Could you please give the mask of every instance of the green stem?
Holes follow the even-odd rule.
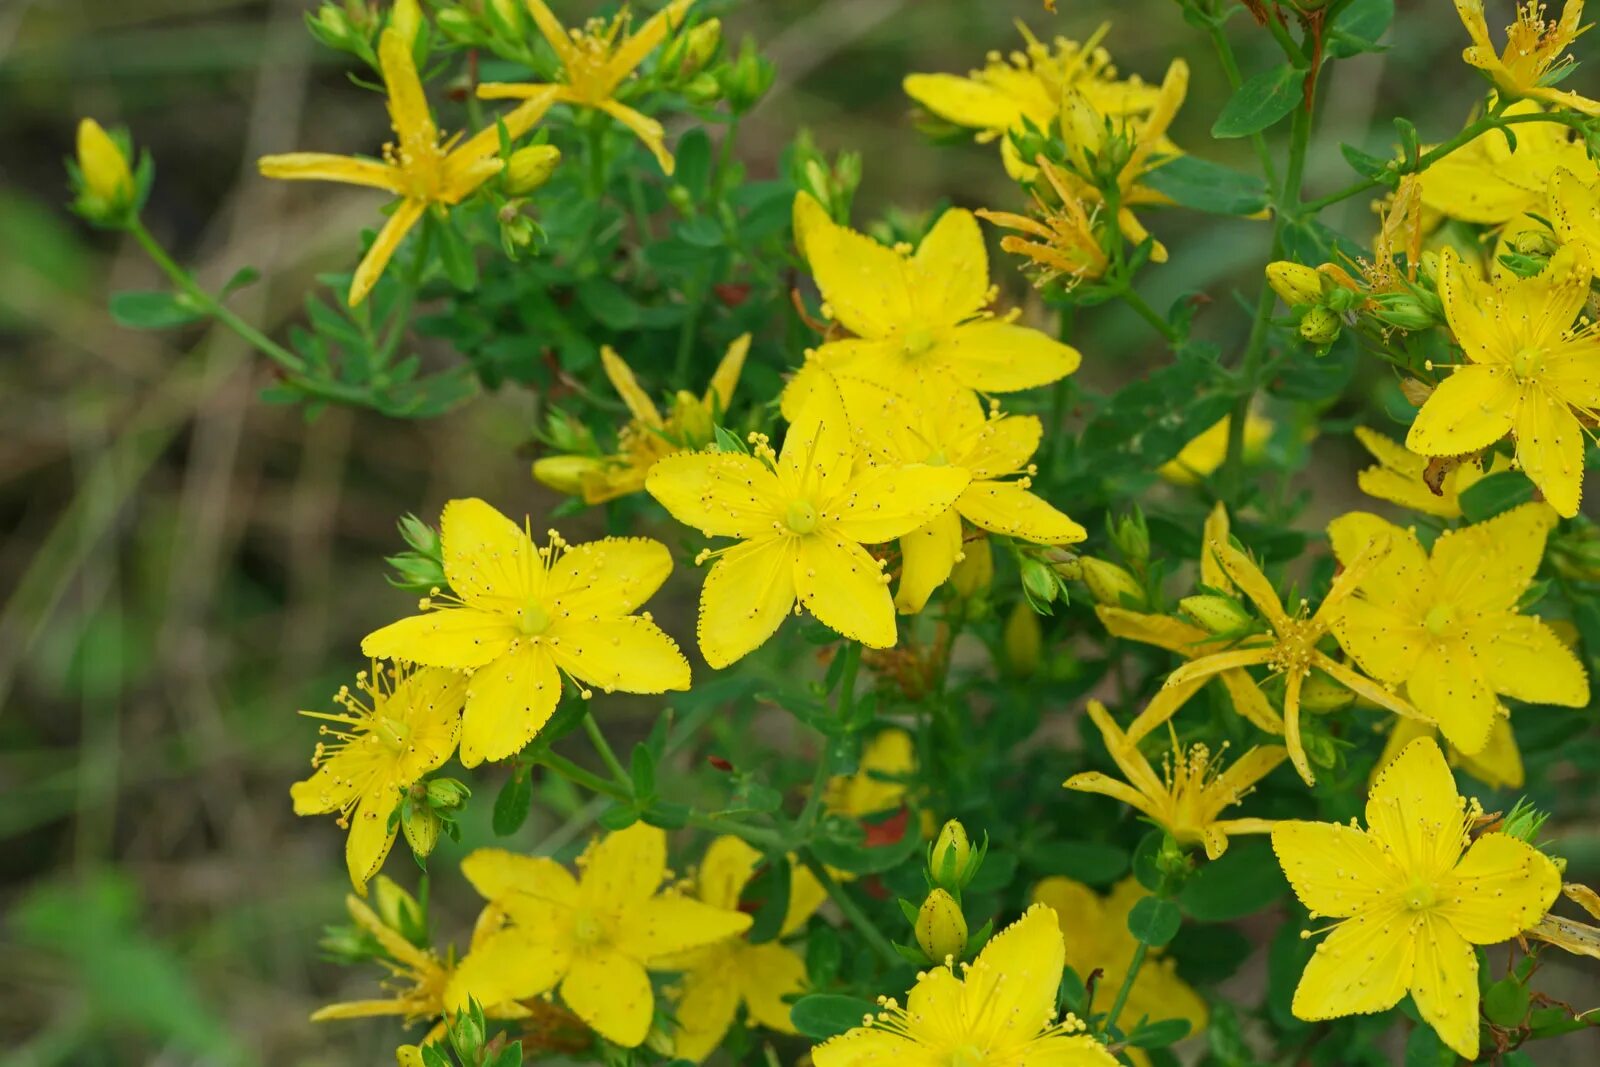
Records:
[[[583,727],[592,744],[617,783],[626,791],[627,796],[631,798],[633,790],[632,777],[623,766],[592,715],[592,708],[588,708],[583,719]]]
[[[1124,287],[1120,294],[1123,301],[1158,332],[1170,344],[1176,345],[1181,338],[1180,332],[1156,312],[1137,291],[1130,287]]]
[[[581,767],[572,761],[546,749],[534,757],[533,761],[554,771],[576,784],[596,793],[620,802],[627,802],[631,800],[631,788],[626,790]]]
[[[1148,946],[1143,942],[1139,942],[1136,946],[1127,971],[1115,997],[1104,1024],[1104,1030],[1108,1033],[1114,1028],[1131,992],[1136,978],[1146,957]]]
[[[814,773],[812,785],[804,807],[794,826],[793,840],[796,845],[808,843],[821,815],[823,798],[833,770],[833,745],[825,738]],[[840,682],[840,694],[836,705],[835,718],[840,721],[847,720],[853,708],[855,686],[860,663],[861,645],[853,641],[847,643],[840,654],[844,657]]]
[[[381,367],[387,365],[404,336],[409,323],[410,311],[420,287],[430,252],[434,226],[448,224],[428,215],[423,219],[423,225],[414,249],[408,283],[391,316],[389,329],[379,350],[377,363]]]
[[[1242,75],[1230,43],[1224,31],[1225,19],[1212,14],[1206,17],[1208,33],[1219,62],[1232,90],[1237,91],[1243,83]],[[1263,133],[1255,132],[1250,138],[1264,176],[1269,186],[1276,187],[1277,182],[1276,168]]]
[[[808,853],[802,861],[844,916],[890,967],[900,966],[903,962],[890,941],[830,874],[824,864]]]

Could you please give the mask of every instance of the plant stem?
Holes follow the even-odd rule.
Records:
[[[793,841],[796,846],[808,843],[821,814],[823,797],[833,769],[833,745],[825,738],[822,751],[819,755],[810,792],[802,811],[794,826]],[[854,691],[861,655],[861,646],[853,641],[847,643],[840,654],[844,657],[840,683],[840,694],[836,704],[835,717],[841,721],[847,719],[853,709]]]
[[[1156,330],[1170,344],[1176,344],[1181,338],[1180,332],[1156,312],[1132,286],[1122,289],[1121,297],[1125,303]]]
[[[1243,80],[1238,64],[1224,30],[1225,18],[1214,15],[1207,15],[1207,31],[1222,68],[1231,88],[1236,91],[1241,87]],[[1265,178],[1270,187],[1277,187],[1276,168],[1263,134],[1258,131],[1249,136]]]
[[[829,873],[825,865],[808,853],[802,861],[841,912],[890,967],[899,966],[903,962],[889,940]]]
[[[623,787],[628,797],[632,796],[633,790],[632,777],[623,766],[592,715],[592,708],[588,708],[583,719],[583,727],[595,749],[611,773],[616,782]]]
[[[628,802],[631,798],[631,789],[627,790],[581,767],[572,761],[549,750],[545,751],[534,757],[534,762],[560,774],[574,783],[596,793],[620,802]]]
[[[1146,957],[1148,946],[1143,942],[1139,942],[1136,946],[1126,973],[1104,1022],[1104,1030],[1108,1033],[1114,1028],[1130,994],[1137,976]]]
[[[378,353],[378,363],[380,367],[386,367],[404,335],[409,324],[410,312],[421,283],[431,249],[433,229],[436,225],[449,225],[427,214],[424,219],[413,254],[408,284],[391,316],[389,330]]]

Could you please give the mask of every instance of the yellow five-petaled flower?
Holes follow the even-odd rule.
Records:
[[[322,153],[301,152],[266,156],[259,161],[260,173],[270,178],[335,181],[385,190],[401,198],[354,274],[348,298],[353,307],[366,297],[408,232],[431,205],[448,206],[459,203],[501,170],[499,126],[491,126],[458,143],[459,135],[442,143],[428,106],[412,54],[412,42],[392,26],[380,36],[379,56],[396,143],[385,145],[383,160]],[[548,109],[555,90],[548,89],[498,119],[511,141],[520,137],[535,125]]]
[[[672,569],[671,557],[664,545],[645,538],[608,538],[569,547],[553,530],[549,546],[536,548],[527,533],[481,499],[449,501],[440,520],[444,570],[454,597],[431,596],[423,601],[423,612],[373,632],[361,642],[367,655],[470,671],[459,754],[464,766],[507,758],[528,743],[554,712],[562,691],[561,673],[608,691],[655,693],[689,688],[690,668],[675,643],[647,615],[632,615],[660,586]]]
[[[1366,802],[1366,826],[1299,821],[1279,821],[1272,830],[1272,844],[1291,886],[1313,917],[1337,920],[1305,968],[1291,1004],[1297,1018],[1316,1020],[1389,1010],[1409,991],[1418,1011],[1448,1047],[1471,1062],[1479,1052],[1478,967],[1473,946],[1506,941],[1539,923],[1560,890],[1559,870],[1547,857],[1521,840],[1493,831],[1470,841],[1468,830],[1475,813],[1460,797],[1441,750],[1430,737],[1414,741],[1378,778]]]
[[[1580,26],[1584,5],[1583,0],[1566,0],[1559,21],[1545,21],[1543,0],[1516,0],[1516,19],[1508,28],[1504,52],[1496,53],[1481,0],[1455,0],[1456,9],[1473,43],[1462,52],[1464,61],[1487,74],[1499,90],[1511,96],[1528,98],[1590,115],[1600,115],[1600,102],[1555,86],[1574,64],[1566,49],[1587,27]]]
[[[781,453],[774,453],[763,437],[755,436],[755,455],[719,451],[675,454],[659,461],[647,476],[646,489],[679,521],[710,536],[736,539],[739,544],[701,557],[718,556],[703,586],[698,625],[699,646],[708,664],[721,669],[764,644],[799,600],[816,619],[839,634],[874,648],[893,647],[897,637],[894,607],[882,564],[862,547],[904,537],[948,509],[969,483],[968,473],[953,467],[858,465],[858,452],[837,390],[826,381],[785,435]]]

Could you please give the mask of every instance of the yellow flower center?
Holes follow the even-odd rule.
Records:
[[[956,1049],[951,1053],[949,1061],[950,1067],[982,1067],[986,1063],[987,1057],[983,1050],[973,1045],[965,1045]]]
[[[810,534],[816,529],[818,518],[816,510],[810,502],[803,500],[794,500],[788,506],[785,517],[785,523],[790,530],[798,534]]]
[[[408,744],[410,731],[405,723],[387,716],[374,716],[374,726],[373,733],[381,739],[386,748],[394,752],[399,752]]]
[[[586,912],[579,912],[576,917],[573,928],[573,937],[579,947],[595,947],[604,941],[606,933],[604,924],[593,914]]]
[[[1443,636],[1456,623],[1456,617],[1452,608],[1445,604],[1438,604],[1429,610],[1424,620],[1425,628],[1436,637]]]
[[[1323,634],[1323,626],[1307,618],[1293,618],[1286,623],[1273,650],[1272,665],[1278,670],[1288,673],[1308,674],[1317,642]]]
[[[1431,885],[1419,883],[1408,889],[1404,897],[1404,901],[1407,908],[1413,911],[1420,911],[1431,907],[1435,902],[1435,892]]]
[[[937,339],[933,333],[925,329],[919,328],[914,328],[906,332],[902,340],[902,350],[904,355],[909,358],[915,358],[923,355],[933,348],[936,343]]]
[[[937,450],[926,457],[923,462],[929,466],[943,466],[948,465],[949,461],[943,450]]]
[[[1513,372],[1518,379],[1523,380],[1537,377],[1542,371],[1547,350],[1541,346],[1530,346],[1518,350],[1512,358],[1512,366]]]
[[[517,611],[518,619],[517,627],[520,633],[526,636],[534,636],[544,633],[548,628],[551,622],[550,615],[541,604],[530,599]]]

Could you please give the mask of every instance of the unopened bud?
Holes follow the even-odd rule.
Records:
[[[958,820],[953,819],[946,822],[930,851],[929,862],[929,872],[935,884],[953,892],[962,889],[976,869],[968,870],[973,853],[969,839],[964,827]]]
[[[425,928],[423,911],[417,899],[387,875],[378,874],[370,885],[373,908],[385,926],[399,933],[408,940],[417,940],[416,935]]]
[[[435,24],[440,32],[451,41],[463,44],[478,44],[483,42],[482,31],[471,15],[465,10],[458,8],[446,8],[437,12],[434,19]]]
[[[82,118],[77,129],[77,167],[79,182],[76,210],[91,221],[110,226],[125,225],[133,206],[136,193],[134,179],[127,157],[122,149],[93,118]]]
[[[506,164],[503,176],[503,186],[510,196],[524,196],[536,190],[548,181],[561,160],[561,152],[556,146],[547,144],[525,146],[512,152]]]
[[[461,782],[450,778],[441,778],[428,781],[425,794],[428,805],[436,810],[450,811],[459,807],[472,795],[470,789]]]
[[[678,71],[681,77],[688,79],[704,71],[716,56],[721,44],[721,24],[719,19],[711,18],[700,23],[683,35],[682,55],[679,59]]]
[[[1408,331],[1423,330],[1443,322],[1442,307],[1431,295],[1418,296],[1404,293],[1393,293],[1374,296],[1375,306],[1372,311],[1373,316],[1387,325]]]
[[[1533,257],[1547,257],[1554,254],[1559,246],[1557,239],[1550,231],[1540,228],[1530,228],[1516,234],[1509,242],[1512,251],[1521,255]]]
[[[515,0],[491,0],[486,6],[485,15],[497,31],[507,36],[514,38],[520,34],[522,25],[522,4]]]
[[[1030,556],[1025,556],[1020,559],[1019,567],[1023,589],[1029,600],[1037,604],[1048,605],[1055,600],[1059,591],[1058,579],[1049,566],[1037,559]]]
[[[1354,699],[1354,693],[1324,672],[1313,670],[1302,682],[1300,704],[1306,710],[1316,712],[1327,712],[1342,708],[1352,703]]]
[[[1123,568],[1113,563],[1091,557],[1082,557],[1080,562],[1082,578],[1094,599],[1101,604],[1114,607],[1126,606],[1143,607],[1145,603],[1145,594],[1142,586],[1134,576]]]
[[[1285,304],[1291,307],[1318,303],[1322,298],[1324,279],[1313,267],[1288,261],[1275,261],[1266,266],[1266,275],[1269,285]]]
[[[1249,628],[1253,622],[1251,617],[1235,599],[1226,596],[1204,594],[1183,597],[1179,603],[1183,613],[1212,634],[1236,633]]]
[[[721,67],[721,81],[725,97],[736,114],[747,111],[762,98],[771,86],[775,75],[775,69],[771,63],[761,56],[753,39],[746,37],[741,44],[740,52],[734,61]]]
[[[424,803],[408,801],[402,811],[401,823],[405,837],[413,852],[418,858],[425,858],[430,855],[437,843],[443,821],[433,808]]]
[[[409,44],[414,44],[422,23],[422,14],[417,0],[396,0],[389,18],[388,27],[393,29]]]
[[[1327,307],[1314,306],[1307,309],[1299,324],[1299,334],[1307,343],[1318,346],[1327,346],[1338,338],[1341,330],[1341,322],[1338,315]]]
[[[532,475],[539,482],[557,491],[570,495],[581,496],[586,486],[603,471],[603,461],[595,457],[574,455],[547,456],[535,461],[532,467]]]
[[[331,47],[343,48],[352,34],[352,27],[348,16],[343,9],[331,3],[325,3],[315,14],[308,17],[308,26],[314,36]]]
[[[1110,531],[1111,540],[1121,553],[1124,558],[1137,564],[1149,560],[1150,543],[1147,525],[1141,509],[1136,506],[1133,512],[1114,522]]]
[[[1025,597],[1016,603],[1005,625],[1003,633],[1003,645],[1006,665],[1015,676],[1026,677],[1036,672],[1041,661],[1043,644],[1042,629],[1038,616]]]
[[[987,592],[992,584],[994,571],[993,554],[989,539],[982,535],[978,539],[964,543],[962,550],[962,557],[953,568],[949,582],[956,594],[964,599],[971,599]]]
[[[940,963],[948,957],[959,959],[964,955],[968,936],[967,924],[960,906],[950,894],[942,889],[936,888],[929,893],[918,913],[915,925],[915,934],[918,944],[931,962]]]

